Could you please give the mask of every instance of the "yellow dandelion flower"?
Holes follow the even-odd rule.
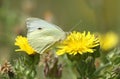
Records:
[[[111,49],[115,47],[116,46],[118,42],[118,38],[117,34],[116,34],[113,32],[108,32],[108,33],[101,35],[100,36],[100,43],[101,49],[106,51]]]
[[[95,35],[90,33],[89,31],[88,33],[84,32],[82,33],[74,31],[75,32],[73,32],[68,36],[67,37],[62,43],[62,45],[58,47],[60,49],[57,51],[57,55],[61,55],[66,53],[76,55],[77,53],[82,54],[89,52],[90,53],[92,53],[96,50],[93,48],[99,45],[99,39],[95,37]]]
[[[17,47],[18,45],[20,49],[14,50],[17,51],[23,51],[30,55],[33,54],[35,54],[36,53],[33,48],[29,45],[28,40],[26,37],[18,36],[17,36],[15,40],[16,40],[15,44]]]

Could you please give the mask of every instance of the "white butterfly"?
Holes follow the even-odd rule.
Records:
[[[65,39],[66,35],[66,33],[59,27],[53,24],[47,22],[43,20],[36,18],[29,18],[26,20],[28,32],[27,35],[28,40],[33,49],[38,53],[41,54],[44,52],[53,45],[57,42],[61,40]]]

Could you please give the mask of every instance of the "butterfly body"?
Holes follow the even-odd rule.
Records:
[[[64,39],[66,36],[65,32],[60,28],[57,26],[52,24],[40,19],[36,18],[28,18],[27,21],[27,26],[28,32],[27,37],[30,44],[36,52],[42,54],[46,50],[57,42]]]

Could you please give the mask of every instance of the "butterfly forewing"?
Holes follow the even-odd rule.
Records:
[[[60,40],[64,39],[65,37],[65,33],[62,29],[55,25],[49,23],[43,20],[36,18],[31,18],[27,19],[27,21],[28,35],[27,33],[28,40],[31,46],[34,48],[36,52],[42,54],[44,52],[46,52],[44,51],[53,45],[53,44]]]

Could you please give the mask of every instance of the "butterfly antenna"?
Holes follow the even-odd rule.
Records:
[[[82,21],[80,19],[69,31],[69,32],[73,31],[76,27],[82,23]]]

